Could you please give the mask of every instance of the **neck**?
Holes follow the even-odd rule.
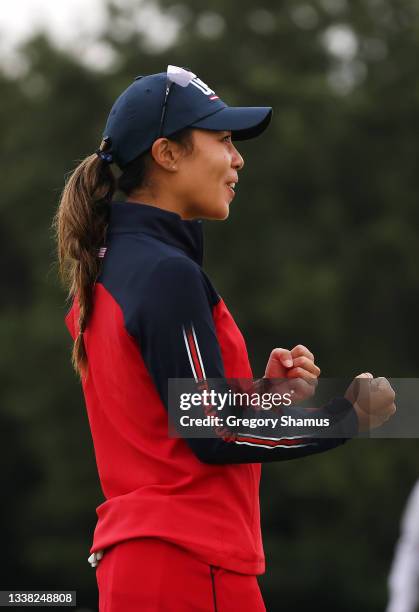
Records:
[[[183,206],[172,196],[169,193],[165,195],[160,195],[143,190],[141,191],[132,192],[127,198],[130,202],[144,204],[172,212],[177,213],[184,220],[192,220],[194,217],[187,213],[184,206]]]

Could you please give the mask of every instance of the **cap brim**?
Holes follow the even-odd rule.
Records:
[[[254,138],[263,132],[269,124],[272,116],[272,107],[226,107],[190,125],[190,127],[212,130],[227,130],[232,131],[232,140],[244,140]]]

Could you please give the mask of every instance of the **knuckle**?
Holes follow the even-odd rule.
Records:
[[[316,377],[312,374],[312,373],[300,367],[298,369],[299,375],[302,378],[306,380],[308,379],[311,380]]]
[[[298,378],[298,379],[302,378],[301,375],[302,370],[301,369],[300,367],[294,367],[290,373],[290,377],[294,378]]]
[[[308,350],[304,345],[300,344],[299,344],[295,346],[292,351],[293,356],[297,357],[307,355],[308,351]]]

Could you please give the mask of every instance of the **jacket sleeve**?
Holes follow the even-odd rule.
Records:
[[[168,410],[168,378],[185,378],[200,381],[207,379],[225,379],[223,363],[213,318],[210,292],[200,268],[185,256],[166,258],[158,264],[147,284],[137,322],[137,337],[145,364],[156,386],[164,405]],[[325,451],[344,443],[347,438],[316,438],[302,437],[276,438],[269,441],[269,445],[256,438],[240,439],[234,436],[222,436],[211,438],[184,438],[191,449],[202,462],[215,464],[268,462],[292,459]],[[337,399],[336,404],[325,407],[325,412],[330,418],[336,408],[337,420],[341,421],[344,414],[348,432],[348,422],[352,435],[356,434],[358,427],[356,414],[350,403],[343,399]]]

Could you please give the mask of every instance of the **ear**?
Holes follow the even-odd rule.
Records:
[[[166,138],[158,138],[153,144],[151,150],[151,155],[157,165],[169,171],[173,171],[175,166],[181,155],[181,149],[179,144]]]

